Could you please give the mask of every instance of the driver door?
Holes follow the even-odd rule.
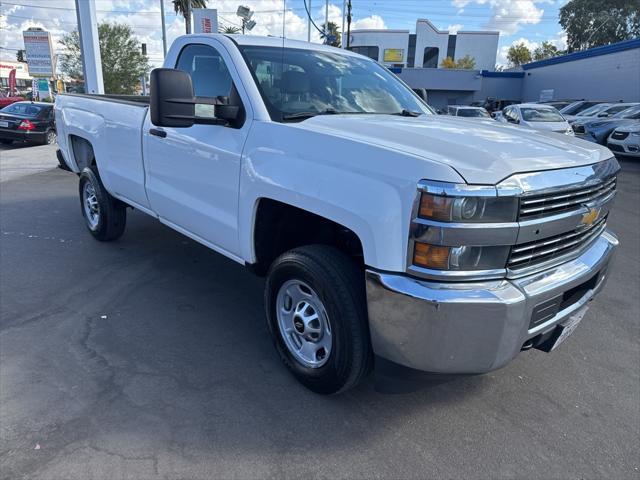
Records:
[[[196,124],[188,128],[153,127],[148,116],[143,131],[146,188],[151,207],[164,223],[226,255],[237,259],[239,255],[238,222],[238,199],[242,149],[249,130],[249,120],[235,126]],[[237,72],[229,68],[232,64],[225,49],[202,44],[188,44],[181,50],[175,67],[191,74],[195,97],[231,97],[234,85],[238,85]],[[213,105],[196,105],[196,117],[213,116]],[[235,98],[239,97],[244,107],[249,104],[235,90]]]

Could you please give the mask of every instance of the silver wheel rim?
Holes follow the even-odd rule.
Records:
[[[84,184],[83,193],[83,205],[86,219],[91,229],[95,230],[100,220],[100,210],[94,186],[89,182]]]
[[[330,355],[332,347],[332,333],[328,317],[323,304],[316,292],[305,283],[298,280],[288,280],[279,289],[276,301],[276,308],[279,330],[285,344],[295,360],[306,367],[319,368],[326,363]]]
[[[51,144],[55,143],[57,136],[55,132],[51,131],[47,133],[47,144]]]

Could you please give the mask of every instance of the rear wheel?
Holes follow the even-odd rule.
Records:
[[[300,382],[313,391],[324,394],[331,394],[346,390],[356,385],[371,369],[373,357],[369,339],[363,274],[354,261],[344,253],[332,247],[323,245],[313,245],[294,249],[280,256],[270,268],[265,289],[265,301],[269,329],[278,352],[283,362]]]
[[[55,130],[51,129],[49,129],[45,134],[45,138],[42,144],[49,145],[56,143],[57,139],[57,135]]]
[[[80,176],[79,189],[82,213],[87,227],[95,239],[102,241],[110,241],[118,239],[123,233],[126,225],[126,205],[109,194],[104,187],[101,181],[96,166],[91,166],[83,170]]]

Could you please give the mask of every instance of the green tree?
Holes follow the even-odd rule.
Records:
[[[463,57],[457,60],[456,63],[456,67],[454,68],[460,69],[464,69],[471,70],[475,69],[476,64],[475,63],[475,59],[471,56],[467,54]]]
[[[19,62],[26,62],[26,50],[22,49],[18,49],[16,53],[16,60]]]
[[[328,37],[332,37],[332,41],[326,43],[335,47],[341,47],[341,34],[338,25],[334,22],[329,21],[327,24],[327,28],[324,27],[324,22],[321,26],[322,29],[325,30]]]
[[[190,16],[188,10],[188,0],[173,0],[174,10],[176,14],[180,14],[184,17],[185,21],[185,30],[187,34],[191,33],[191,27]],[[198,8],[206,8],[206,0],[190,0],[191,9]]]
[[[147,57],[141,53],[141,46],[137,39],[133,36],[133,32],[130,26],[123,24],[108,23],[104,22],[98,25],[98,33],[105,93],[116,94],[133,94],[141,76],[146,74],[150,68]],[[60,71],[73,79],[81,79],[83,75],[81,52],[78,31],[77,30],[63,36],[60,42],[65,48],[66,53],[61,55]]]
[[[639,37],[640,33],[640,0],[571,0],[559,9],[559,22],[567,34],[567,40],[568,52],[577,51]]]
[[[220,33],[229,34],[237,34],[241,32],[241,28],[234,26],[225,26],[220,28]]]
[[[526,46],[523,42],[510,46],[507,54],[507,58],[511,66],[519,66],[526,63],[531,62],[532,58],[531,50]]]
[[[541,45],[535,48],[533,52],[533,60],[537,61],[542,60],[560,55],[561,53],[557,47],[548,41],[543,41]]]

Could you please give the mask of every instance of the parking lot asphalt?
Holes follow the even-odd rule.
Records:
[[[0,166],[21,170],[7,153],[24,159],[26,172],[2,177],[0,198],[0,479],[310,478],[613,478],[640,478],[640,328],[640,161],[623,161],[618,197],[609,225],[622,241],[608,284],[573,335],[554,353],[524,352],[504,369],[482,376],[443,379],[420,377],[398,389],[384,375],[374,375],[358,388],[340,396],[320,397],[300,387],[280,363],[267,335],[262,304],[263,281],[236,264],[169,229],[141,213],[130,211],[126,233],[120,241],[106,245],[93,240],[83,225],[77,195],[77,176],[53,168],[55,156],[34,161],[29,148],[0,151]]]

